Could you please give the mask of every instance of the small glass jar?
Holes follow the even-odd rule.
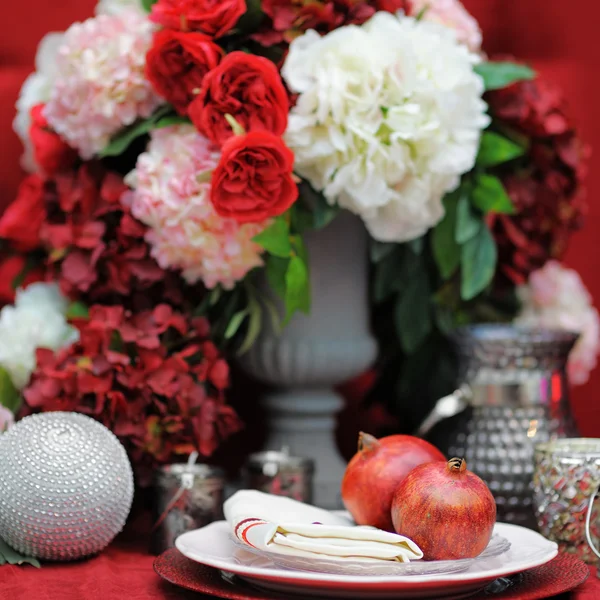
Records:
[[[535,465],[534,476],[534,505],[540,531],[547,538],[559,544],[561,550],[576,555],[587,563],[596,564],[600,555],[596,549],[600,535],[599,518],[600,500],[596,500],[600,484],[600,439],[570,438],[543,443],[536,446],[534,454]]]
[[[225,478],[222,469],[202,464],[170,464],[157,469],[154,475],[154,485],[153,510],[154,524],[152,535],[152,553],[158,554],[173,546],[177,537],[185,532],[200,528],[212,522],[223,518],[223,509]]]
[[[253,489],[276,495],[289,497],[305,503],[311,504],[313,500],[313,478],[315,467],[314,463],[311,459],[290,456],[288,448],[284,448],[280,451],[266,451],[253,454],[248,457],[242,471],[243,485],[246,489]]]

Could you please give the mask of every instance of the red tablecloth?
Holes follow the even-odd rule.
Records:
[[[10,566],[0,567],[0,599],[5,600],[156,600],[200,600],[202,596],[180,590],[161,580],[154,572],[152,566],[154,557],[149,555],[140,546],[140,542],[123,539],[108,548],[105,552],[93,559],[74,564],[52,565],[45,565],[39,570],[29,566],[20,567]],[[600,600],[600,581],[593,573],[586,583],[566,598],[570,600]]]

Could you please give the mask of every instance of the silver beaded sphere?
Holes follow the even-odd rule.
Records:
[[[123,528],[131,507],[133,495],[133,475],[127,455],[120,442],[106,427],[87,416],[68,412],[51,412],[25,417],[0,437],[0,536],[12,547],[23,554],[48,560],[73,560],[97,553],[106,547]]]

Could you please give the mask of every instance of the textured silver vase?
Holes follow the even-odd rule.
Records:
[[[68,412],[50,412],[24,418],[0,436],[0,537],[22,554],[48,560],[73,560],[94,554],[104,549],[122,529],[130,510],[133,496],[133,475],[125,450],[119,441],[106,427],[87,416]]]
[[[241,360],[242,366],[255,377],[276,387],[263,401],[269,413],[269,434],[266,449],[275,451],[287,446],[294,456],[309,458],[315,462],[314,491],[315,504],[327,508],[341,508],[340,484],[346,466],[335,444],[336,415],[343,406],[343,400],[332,387],[362,373],[376,358],[377,344],[369,329],[368,277],[368,236],[363,224],[357,217],[344,212],[323,230],[307,234],[306,242],[310,259],[312,302],[310,315],[297,314],[279,336],[267,325],[254,346]]]
[[[446,455],[465,457],[468,467],[487,482],[497,502],[499,520],[536,528],[536,520],[533,509],[533,496],[534,448],[536,444],[560,438],[577,436],[576,427],[569,408],[567,378],[565,369],[569,353],[578,335],[563,331],[531,330],[502,325],[479,325],[459,330],[454,336],[462,370],[462,379],[467,385],[462,388],[462,394],[467,396],[468,405],[465,410],[435,429],[430,438]]]

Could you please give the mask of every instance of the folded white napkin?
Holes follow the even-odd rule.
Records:
[[[408,538],[374,528],[357,526],[348,518],[288,498],[271,495],[252,490],[241,490],[224,503],[225,517],[231,528],[233,535],[245,544],[255,548],[294,556],[313,557],[324,555],[361,561],[382,560],[405,562],[421,559],[423,554],[419,547]]]

